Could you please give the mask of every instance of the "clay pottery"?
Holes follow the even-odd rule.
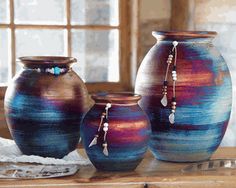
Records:
[[[145,57],[138,71],[135,87],[135,93],[142,95],[140,105],[145,111],[149,117],[152,129],[151,140],[149,145],[151,150],[156,158],[161,160],[179,162],[188,162],[206,160],[210,158],[221,142],[226,130],[231,112],[232,94],[232,87],[230,74],[227,66],[223,58],[214,46],[212,42],[217,32],[185,31],[187,32],[152,32],[153,36],[157,39],[157,43],[152,47]],[[167,69],[168,60],[172,61],[167,77],[166,88],[164,82]],[[161,105],[161,99],[163,103],[168,102],[167,106]],[[162,100],[166,92],[167,101]],[[174,68],[175,54],[176,56],[176,67]],[[175,91],[175,103],[172,102],[174,94]],[[175,82],[176,87],[174,88],[174,79],[178,79]],[[176,53],[175,52],[174,45],[176,45]],[[174,117],[169,115],[174,113]]]
[[[85,112],[87,112],[88,107],[87,92],[85,85],[76,73],[71,68],[72,64],[76,62],[76,59],[71,57],[23,57],[19,58],[23,67],[22,71],[13,78],[7,89],[4,102],[6,119],[11,134],[17,145],[22,152],[27,155],[37,155],[45,157],[50,157],[61,158],[76,148],[80,135],[80,123]]]
[[[92,96],[92,98],[95,102],[94,106],[90,109],[83,119],[81,131],[82,131],[82,138],[84,147],[89,158],[93,164],[98,170],[113,171],[125,171],[134,170],[143,158],[148,146],[150,131],[149,120],[137,103],[142,96],[131,93],[104,93],[102,94],[97,94]],[[104,144],[108,144],[105,147]]]

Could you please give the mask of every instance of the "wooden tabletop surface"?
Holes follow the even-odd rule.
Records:
[[[205,171],[188,173],[180,171],[191,163],[171,163],[159,161],[154,158],[149,151],[142,162],[135,171],[129,172],[104,172],[98,171],[91,165],[81,167],[77,174],[73,176],[59,178],[31,180],[0,180],[0,188],[5,187],[45,187],[60,188],[64,187],[73,188],[81,187],[88,188],[92,188],[96,187],[105,188],[109,187],[116,188],[124,187],[135,188],[161,188],[184,187],[188,188],[211,187],[224,187],[228,188],[232,187],[236,187],[236,169],[222,169],[215,171]],[[232,158],[236,158],[236,148],[232,147],[226,147],[222,148],[219,148],[212,157],[212,159]],[[83,149],[78,152],[83,152]]]

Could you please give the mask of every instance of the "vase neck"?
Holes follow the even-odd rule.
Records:
[[[139,95],[127,92],[119,92],[115,93],[101,93],[93,95],[92,94],[92,99],[94,100],[96,104],[101,105],[108,104],[106,103],[111,103],[111,104],[119,106],[120,105],[125,105],[129,106],[130,105],[134,105],[138,103],[138,102],[141,98],[141,96]]]
[[[75,63],[77,61],[75,58],[71,57],[52,56],[51,56],[30,56],[26,57],[20,57],[18,62],[22,64],[24,68],[35,69],[39,68],[42,69],[59,67],[60,68],[70,68],[74,62]]]
[[[157,40],[157,41],[168,42],[177,41],[180,43],[190,43],[194,42],[199,43],[211,43],[217,34],[216,32],[212,31],[153,31],[152,34]]]

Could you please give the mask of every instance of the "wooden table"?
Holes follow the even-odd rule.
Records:
[[[215,171],[184,173],[180,170],[190,164],[178,163],[169,163],[156,160],[149,151],[145,157],[145,158],[135,171],[131,172],[100,172],[90,165],[81,167],[81,168],[77,174],[73,176],[61,178],[32,180],[0,180],[0,188],[5,187],[28,187],[26,188],[36,187],[43,188],[41,187],[64,188],[75,188],[79,187],[88,188],[92,188],[96,187],[103,188],[119,188],[123,187],[134,188],[163,188],[182,187],[187,188],[214,187],[226,187],[224,188],[236,187],[236,170],[231,169]],[[212,158],[236,158],[236,148],[219,148]]]

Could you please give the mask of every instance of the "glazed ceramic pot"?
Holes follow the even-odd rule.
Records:
[[[81,131],[82,131],[82,138],[84,147],[89,158],[93,164],[98,170],[113,171],[125,171],[134,170],[141,161],[146,151],[147,150],[150,132],[149,120],[137,103],[140,98],[140,95],[129,93],[114,93],[112,94],[101,94],[93,95],[92,97],[95,101],[94,105],[88,112],[83,119]]]
[[[152,32],[153,36],[157,39],[157,43],[152,47],[145,57],[138,71],[135,87],[135,93],[142,95],[140,105],[145,111],[149,117],[152,129],[150,148],[157,159],[178,162],[186,162],[199,161],[209,159],[212,154],[217,148],[221,142],[226,130],[231,112],[232,94],[231,77],[227,66],[223,58],[211,42],[216,35],[216,32],[197,32]]]
[[[4,102],[5,108],[5,114],[10,132],[17,145],[22,152],[27,155],[37,155],[47,157],[61,158],[76,148],[80,135],[80,124],[82,117],[89,107],[88,106],[87,91],[85,85],[76,73],[71,69],[71,65],[76,62],[76,58],[66,57],[23,57],[19,59],[23,67],[22,71],[13,78],[7,89]]]

